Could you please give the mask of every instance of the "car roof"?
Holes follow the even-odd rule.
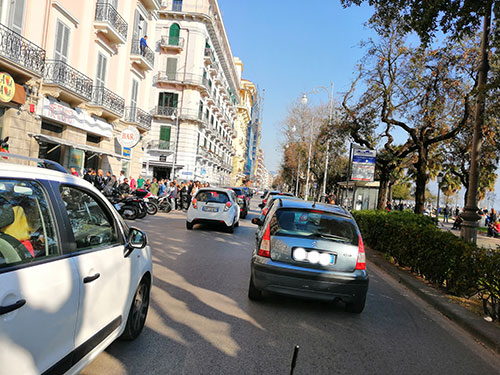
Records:
[[[337,205],[333,205],[322,203],[302,200],[294,199],[283,199],[280,204],[280,208],[286,208],[307,209],[318,210],[343,216],[352,218],[352,216],[349,212],[342,207]]]
[[[214,187],[203,187],[198,190],[198,192],[205,191],[214,191],[228,193],[231,189],[232,188]]]

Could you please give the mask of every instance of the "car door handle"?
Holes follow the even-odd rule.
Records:
[[[93,281],[94,281],[100,277],[100,275],[101,274],[97,273],[96,274],[92,276],[88,276],[83,279],[84,284],[85,283],[89,283]]]
[[[0,306],[0,315],[6,314],[22,307],[26,302],[26,300],[22,299],[20,300],[19,300],[13,304],[5,306]]]

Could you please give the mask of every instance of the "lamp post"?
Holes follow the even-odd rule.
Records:
[[[439,213],[440,195],[440,188],[443,177],[442,173],[439,173],[436,179],[438,184],[437,201],[437,207],[436,216],[438,224],[439,224]]]
[[[316,94],[320,89],[326,91],[329,99],[328,104],[328,125],[332,125],[331,124],[333,113],[333,92],[334,84],[332,81],[330,88],[330,92],[325,86],[319,86],[315,88],[306,94],[305,92],[301,99],[302,104],[306,105],[308,100],[307,94]],[[309,148],[309,153],[307,174],[306,183],[306,193],[305,198],[307,201],[309,189],[309,181],[310,163],[312,147],[313,125],[311,123],[311,134]],[[326,194],[326,186],[328,166],[328,159],[330,140],[328,140],[327,145],[325,163],[324,182],[323,180],[322,195],[325,196]]]
[[[175,147],[172,164],[172,180],[175,180],[176,176],[175,171],[175,167],[177,160],[178,145],[179,133],[179,117],[178,110],[176,107],[174,112],[173,110],[171,117],[170,117],[172,121],[176,120],[176,142]]]

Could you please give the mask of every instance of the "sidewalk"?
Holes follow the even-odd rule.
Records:
[[[489,237],[484,233],[478,231],[477,240],[477,245],[481,247],[492,249],[496,249],[500,244],[500,238]],[[450,219],[450,223],[443,223],[440,217],[439,226],[440,229],[449,231],[458,237],[460,237],[460,230],[456,230],[452,229],[454,219]]]
[[[457,303],[451,301],[441,289],[433,287],[417,278],[408,271],[400,268],[386,260],[381,253],[370,249],[366,247],[366,253],[369,260],[384,271],[390,276],[410,289],[422,299],[431,305],[444,315],[467,331],[478,340],[493,349],[496,353],[500,354],[500,328],[485,320],[481,317],[476,315]]]

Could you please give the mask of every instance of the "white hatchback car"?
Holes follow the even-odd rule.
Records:
[[[195,224],[209,223],[210,224],[224,224],[229,233],[233,233],[235,227],[239,226],[240,212],[240,208],[237,203],[237,197],[233,190],[229,189],[208,187],[210,188],[202,188],[197,192],[190,205],[187,212],[186,225],[187,230],[191,230]]]
[[[152,257],[145,233],[138,229],[129,227],[102,194],[84,180],[58,171],[0,162],[0,375],[23,374],[76,374],[117,338],[133,339],[142,331],[148,310],[152,280]]]

